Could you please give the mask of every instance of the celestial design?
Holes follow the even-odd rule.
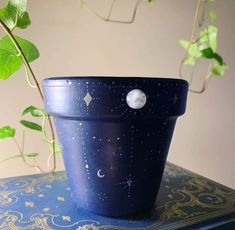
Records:
[[[97,176],[100,178],[104,178],[105,176],[105,174],[103,174],[101,169],[100,168],[97,172]]]
[[[92,98],[89,92],[87,92],[87,93],[84,98],[83,98],[87,106],[89,106],[90,102],[91,104]]]
[[[132,195],[131,192],[132,187],[135,186],[135,185],[137,181],[133,181],[132,177],[131,176],[130,174],[128,178],[125,178],[125,180],[121,182],[118,183],[124,187],[122,188],[128,188],[128,192],[127,197],[130,198],[131,198]]]
[[[85,143],[85,139],[88,133],[83,130],[85,129],[81,126],[83,126],[81,122],[79,122],[79,127],[78,131],[80,136],[82,146],[83,158],[85,163],[84,167],[85,166],[86,173],[88,181],[90,178],[90,169],[88,163],[87,165],[88,160],[87,155],[87,151]]]
[[[130,179],[128,179],[127,183],[128,187],[131,187],[132,183],[132,180]]]
[[[63,202],[65,201],[65,198],[62,196],[57,196],[57,200]]]
[[[25,202],[25,206],[28,207],[29,207],[33,208],[34,206],[34,202]]]
[[[80,79],[73,79],[71,87],[68,87],[70,78],[66,83],[66,87],[59,87],[58,92],[66,91],[68,97],[69,103],[64,103],[64,107],[68,110],[69,119],[60,112],[62,117],[58,116],[56,124],[60,140],[63,145],[63,151],[66,168],[68,172],[68,178],[73,188],[77,188],[73,195],[74,200],[78,206],[90,210],[95,206],[106,205],[107,209],[113,209],[109,204],[114,200],[122,200],[123,202],[121,210],[129,210],[142,204],[147,203],[136,199],[136,193],[141,193],[144,184],[150,182],[151,186],[146,186],[145,194],[151,193],[154,189],[149,188],[155,183],[151,183],[154,166],[157,171],[160,166],[162,155],[166,153],[167,144],[162,141],[166,139],[166,134],[170,134],[174,123],[166,121],[171,116],[169,106],[175,105],[173,107],[177,112],[181,112],[180,104],[184,96],[175,86],[175,81],[167,83],[150,79],[150,83],[143,79],[117,80],[90,78]],[[47,110],[50,111],[57,109],[53,105],[53,100],[50,99],[50,105]],[[76,197],[84,195],[84,199],[80,200]],[[75,178],[83,178],[81,183]],[[76,176],[72,175],[75,168]],[[63,102],[58,101],[61,107]]]
[[[126,182],[126,183],[128,186],[128,198],[132,197],[131,196],[131,187],[133,183],[132,175],[133,171],[133,162],[134,154],[135,138],[135,134],[136,132],[135,125],[131,125],[129,130],[130,134],[130,141],[131,139],[130,145],[130,149],[129,166],[129,177]]]
[[[26,191],[28,193],[34,192],[34,189],[32,187],[28,187]]]
[[[86,226],[86,224],[82,226],[80,226],[75,230],[99,230],[99,227],[96,227],[94,223],[90,224],[87,224]]]
[[[45,212],[49,212],[50,210],[50,208],[44,208],[43,211]]]
[[[63,221],[71,222],[71,217],[69,216],[62,216]]]
[[[128,93],[126,97],[126,101],[129,107],[131,107],[133,109],[139,109],[145,106],[147,99],[146,95],[145,94],[142,90],[138,89],[134,89],[132,90]]]
[[[104,202],[108,197],[107,197],[106,193],[102,192],[103,193],[98,193],[98,199]]]

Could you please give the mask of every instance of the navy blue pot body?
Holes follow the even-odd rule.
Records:
[[[98,214],[109,216],[120,216],[129,215],[151,209],[154,204],[160,184],[175,124],[177,117],[185,112],[185,108],[188,89],[188,84],[185,80],[155,78],[93,77],[64,77],[60,78],[49,78],[43,81],[45,109],[54,119],[60,143],[66,170],[71,189],[72,197],[77,206]]]

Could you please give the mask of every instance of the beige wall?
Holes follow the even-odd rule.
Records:
[[[180,59],[184,51],[177,44],[176,40],[180,38],[188,38],[192,21],[193,7],[197,1],[191,0],[158,0],[151,6],[147,4],[142,4],[138,12],[135,23],[131,25],[109,24],[103,22],[92,16],[85,10],[80,8],[77,0],[62,0],[34,1],[30,0],[29,5],[29,10],[32,16],[32,25],[27,31],[17,31],[37,44],[41,52],[41,58],[32,65],[40,81],[47,76],[62,75],[83,75],[166,76],[177,77]],[[224,57],[230,67],[224,79],[215,79],[211,81],[208,90],[202,95],[189,94],[186,116],[179,118],[169,154],[168,160],[229,186],[235,188],[235,157],[234,153],[235,147],[235,108],[234,104],[235,92],[235,56],[234,52],[235,30],[234,24],[235,18],[235,0],[218,0],[213,6],[218,13],[219,41],[219,51]],[[42,106],[35,92],[26,85],[23,71],[20,71],[9,80],[0,82],[0,125],[11,124],[17,128],[17,137],[21,140],[22,130],[18,122],[22,109],[31,104]],[[0,165],[0,177],[10,176],[34,173],[34,171],[28,168],[19,160],[12,160]],[[46,148],[40,144],[41,136],[27,131],[26,136],[26,148],[28,152],[35,151],[41,151],[41,164],[45,166]],[[13,155],[18,152],[11,140],[0,142],[0,160]],[[120,0],[115,12],[116,17],[128,17],[132,1]],[[107,1],[102,1],[103,6],[96,9],[105,11],[105,5]],[[58,161],[58,169],[63,169],[61,157]],[[197,75],[202,76],[203,68],[199,68]],[[123,8],[126,2],[130,3],[130,8]]]

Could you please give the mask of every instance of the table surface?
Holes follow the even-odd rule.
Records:
[[[57,172],[54,174],[41,174],[2,179],[0,181],[0,230],[17,229],[49,229],[105,230],[114,229],[118,230],[127,229],[143,230],[162,229],[166,230],[175,229],[209,229],[221,226],[225,226],[221,229],[235,229],[235,191],[229,188],[203,177],[167,162],[159,193],[156,201],[154,211],[139,216],[115,219],[96,215],[77,208],[70,198],[70,189],[67,183],[65,172]]]

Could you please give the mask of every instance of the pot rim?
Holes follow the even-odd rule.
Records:
[[[69,81],[70,82],[74,82],[78,80],[90,80],[110,82],[115,81],[120,82],[120,81],[124,83],[124,82],[133,81],[146,81],[163,82],[174,82],[179,84],[188,85],[188,83],[187,81],[183,79],[171,78],[170,77],[164,78],[160,77],[156,77],[130,76],[126,77],[122,76],[59,76],[55,77],[49,77],[44,79],[43,82],[43,86],[46,87],[66,86],[68,86]]]

